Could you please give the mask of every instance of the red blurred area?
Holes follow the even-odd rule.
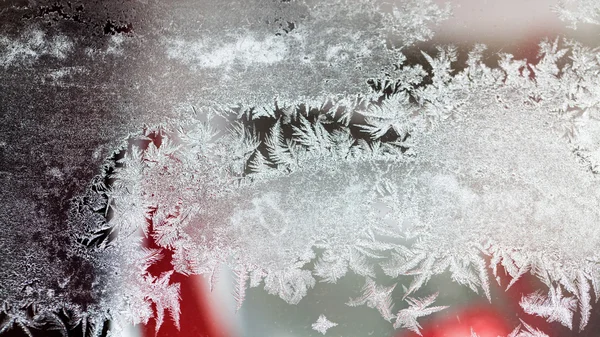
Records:
[[[230,337],[219,321],[211,307],[204,281],[201,276],[187,276],[173,274],[172,278],[173,282],[180,282],[181,286],[181,299],[180,306],[181,310],[180,323],[180,330],[176,328],[172,320],[168,314],[165,315],[165,319],[158,332],[155,332],[155,323],[152,319],[147,325],[143,325],[141,330],[144,337]]]
[[[171,276],[171,283],[180,283],[180,308],[181,312],[180,319],[180,329],[177,328],[168,312],[166,312],[164,320],[157,334],[154,318],[146,324],[141,326],[141,337],[230,337],[231,335],[217,315],[210,303],[216,303],[210,299],[212,293],[207,289],[206,282],[202,276],[197,275],[187,276],[176,273]],[[164,258],[152,265],[148,270],[152,276],[157,276],[166,271],[172,270],[171,259],[172,253],[163,249]],[[150,234],[143,244],[148,248],[159,248],[152,239]]]
[[[543,289],[544,285],[534,276],[529,274],[522,275],[507,291],[506,287],[512,281],[502,266],[497,266],[501,285],[499,286],[495,283],[490,284],[496,295],[491,304],[483,299],[477,300],[462,307],[454,306],[450,303],[443,303],[451,307],[429,319],[425,317],[420,321],[422,327],[421,331],[422,337],[471,337],[473,333],[480,337],[505,337],[521,324],[520,318],[550,335],[571,336],[573,332],[555,323],[550,325],[544,318],[533,315],[525,315],[519,304],[523,295],[529,294],[539,289]],[[417,333],[411,331],[403,330],[396,333],[393,337],[420,337]]]
[[[431,321],[426,325],[424,325],[421,331],[423,337],[471,337],[471,330],[480,337],[491,337],[506,336],[511,330],[496,308],[490,305],[477,305],[462,309],[447,312],[443,318]],[[419,337],[417,333],[404,331],[396,335],[398,337]]]

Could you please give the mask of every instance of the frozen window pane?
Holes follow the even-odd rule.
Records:
[[[490,25],[473,36],[459,24],[465,8],[493,11],[495,5],[410,0],[252,1],[162,3],[143,0],[126,4],[10,2],[0,16],[8,24],[0,29],[0,77],[3,89],[0,143],[3,211],[0,215],[0,334],[23,333],[30,336],[49,329],[65,335],[77,330],[87,335],[126,335],[128,325],[144,324],[160,335],[169,325],[185,333],[186,283],[203,274],[213,290],[229,292],[220,310],[228,313],[236,334],[245,335],[338,333],[348,335],[411,333],[436,336],[435,328],[455,315],[454,329],[462,335],[551,336],[555,333],[587,336],[600,324],[593,311],[599,295],[600,195],[600,54],[597,38],[580,39],[560,25],[520,50],[489,39]],[[598,6],[592,1],[526,4],[540,10],[530,17],[586,28],[598,23]],[[289,309],[289,329],[275,322],[269,332],[258,332],[249,318],[258,316],[254,308],[282,307]],[[517,304],[501,317],[456,309],[470,301],[493,307],[505,301]],[[342,313],[370,316],[379,330],[356,330]],[[526,26],[527,9],[514,14],[502,7],[493,23],[512,17]],[[342,295],[320,302],[319,294],[339,291]],[[463,299],[453,297],[451,289],[460,289]],[[479,326],[482,317],[494,324]],[[497,34],[501,42],[514,36]]]

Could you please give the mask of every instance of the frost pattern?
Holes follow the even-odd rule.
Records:
[[[522,298],[520,304],[526,313],[531,314],[535,314],[540,316],[546,318],[548,322],[552,322],[556,321],[569,328],[572,329],[573,314],[577,306],[577,300],[571,296],[563,297],[562,291],[560,287],[554,288],[553,286],[547,296],[538,291]]]
[[[312,329],[321,333],[325,335],[329,329],[338,325],[337,323],[334,323],[328,320],[325,315],[320,315],[317,321],[313,324],[312,325]]]
[[[183,35],[167,36],[163,39],[164,53],[167,58],[190,69],[193,75],[207,79],[206,88],[202,88],[204,101],[220,104],[238,104],[258,115],[268,113],[274,100],[282,107],[310,101],[321,103],[323,97],[363,94],[365,82],[394,69],[393,63],[399,56],[398,51],[431,38],[433,34],[433,27],[449,17],[450,6],[440,7],[430,0],[406,0],[390,3],[368,0],[339,0],[322,2],[318,0],[280,1],[249,0],[234,10],[218,1],[203,1],[203,5],[215,20],[205,17],[199,31]],[[385,41],[393,41],[393,49],[387,46]],[[252,90],[248,89],[248,83],[252,83]]]
[[[71,51],[73,47],[73,42],[67,37],[63,35],[57,35],[49,39],[43,31],[38,29],[32,29],[22,33],[18,40],[12,40],[4,36],[0,36],[0,65],[5,68],[16,65],[26,65],[35,61],[41,56],[47,55],[60,59],[64,59]]]
[[[556,12],[561,20],[569,23],[568,28],[577,29],[577,23],[584,23],[600,25],[600,3],[594,0],[561,0],[558,6],[553,7],[555,12]]]
[[[566,40],[567,49],[559,49],[559,41],[540,43],[542,58],[537,64],[528,64],[502,53],[499,68],[489,68],[481,62],[484,46],[478,46],[469,54],[468,67],[452,76],[452,63],[456,61],[456,49],[440,47],[438,55],[423,54],[432,69],[432,83],[405,87],[393,86],[395,92],[382,94],[380,101],[366,95],[326,100],[317,105],[303,104],[258,110],[205,109],[198,117],[177,125],[149,128],[137,137],[143,146],[131,146],[114,176],[117,180],[108,195],[114,202],[115,217],[111,224],[121,233],[142,232],[153,237],[162,248],[173,250],[173,271],[184,274],[206,274],[213,279],[222,265],[229,265],[237,279],[235,295],[238,309],[242,306],[246,287],[264,284],[264,289],[293,305],[299,302],[315,284],[317,278],[333,284],[349,271],[367,277],[362,296],[348,301],[351,306],[368,305],[396,326],[419,332],[418,318],[442,310],[446,306],[431,306],[437,295],[419,299],[409,297],[437,275],[450,271],[453,280],[491,299],[488,269],[500,281],[497,270],[500,265],[510,277],[506,290],[528,272],[546,282],[551,293],[546,297],[538,293],[525,296],[520,303],[525,311],[570,327],[576,307],[582,316],[579,329],[584,329],[590,316],[592,287],[598,293],[597,234],[598,179],[593,161],[581,159],[580,131],[596,118],[599,99],[596,72],[600,69],[598,53]],[[391,287],[377,286],[374,278],[377,265],[390,277],[413,276],[404,296],[410,307],[392,315]],[[426,73],[419,66],[400,66],[399,77],[425,78]],[[218,128],[214,120],[229,120],[228,128]],[[556,63],[568,54],[570,61],[559,69]],[[572,239],[564,241],[563,230],[569,231]],[[578,250],[572,249],[572,242],[578,242]],[[571,295],[563,298],[562,288]],[[305,269],[314,260],[314,269]]]
[[[208,48],[199,42],[191,43],[187,43],[184,41],[178,41],[172,42],[172,46],[167,50],[168,56],[171,58],[193,63],[200,67],[215,68],[236,62],[240,62],[249,65],[253,63],[258,63],[271,64],[281,62],[286,56],[287,49],[282,40],[275,37],[271,37],[262,41],[258,41],[252,36],[248,36],[210,51],[204,51]]]
[[[522,327],[521,324],[506,337],[548,337],[548,335],[538,329],[536,329],[527,324],[521,320]]]
[[[409,308],[403,309],[398,312],[394,326],[394,328],[406,328],[420,335],[422,335],[420,331],[421,327],[417,321],[418,318],[427,316],[445,309],[449,307],[445,306],[438,306],[430,307],[430,305],[434,303],[439,293],[435,293],[425,298],[419,299],[407,298],[406,301],[410,304]]]
[[[385,320],[391,321],[393,317],[392,310],[393,305],[392,300],[392,293],[396,285],[389,287],[384,287],[376,285],[374,281],[369,278],[368,277],[366,283],[362,290],[363,294],[358,298],[349,300],[346,305],[353,306],[366,305],[371,308],[376,308]]]
[[[242,308],[247,287],[259,287],[291,304],[298,304],[318,281],[335,283],[350,271],[367,279],[361,295],[347,304],[373,308],[396,327],[419,332],[419,319],[447,307],[432,306],[438,295],[414,297],[432,278],[448,271],[452,279],[491,301],[489,273],[507,290],[528,273],[537,276],[548,288],[548,295],[538,292],[524,296],[520,304],[526,312],[572,328],[575,311],[580,316],[579,329],[584,330],[590,318],[592,300],[600,297],[600,274],[598,248],[600,142],[600,52],[569,40],[542,41],[538,61],[532,64],[501,53],[497,68],[484,64],[485,46],[477,45],[469,52],[465,66],[456,71],[457,51],[453,46],[440,47],[435,54],[422,53],[425,64],[409,62],[402,49],[431,37],[430,26],[449,15],[430,1],[408,1],[386,11],[369,1],[292,2],[299,14],[293,24],[273,29],[232,33],[217,45],[211,41],[177,39],[164,40],[167,56],[193,68],[213,69],[222,81],[206,95],[213,98],[182,120],[150,125],[129,137],[103,168],[86,197],[91,212],[75,216],[80,226],[72,230],[77,252],[112,277],[98,280],[93,291],[104,295],[99,302],[86,308],[68,303],[30,281],[19,294],[3,294],[1,333],[17,327],[30,336],[32,328],[49,322],[64,334],[77,325],[88,335],[100,335],[103,321],[111,319],[115,336],[123,324],[156,321],[157,332],[167,316],[179,325],[179,287],[172,275],[205,274],[213,287],[224,265],[234,272],[237,309]],[[32,31],[16,42],[2,37],[2,65],[33,61],[41,54],[62,58],[70,51],[70,42],[58,37],[47,44],[43,33]],[[412,277],[403,298],[409,304],[395,315],[391,288],[376,283],[379,269],[388,277]],[[167,252],[172,254],[172,270],[153,276],[148,269]],[[542,332],[524,323],[510,337],[545,336]],[[389,48],[383,43],[389,34],[401,41],[397,48]],[[562,17],[573,22],[588,20],[562,11]],[[112,53],[119,53],[123,41],[111,39]],[[255,94],[247,93],[248,82],[257,84]],[[498,277],[502,269],[510,276],[507,282]],[[57,284],[62,289],[70,282],[69,276]],[[144,247],[146,240],[154,241],[158,248]],[[583,2],[590,14],[595,3]],[[67,320],[52,313],[63,311]],[[42,298],[32,307],[31,298]]]
[[[521,324],[515,328],[512,332],[505,337],[549,337],[548,335],[538,329],[532,327],[521,320]],[[471,337],[481,337],[474,331],[471,327]]]

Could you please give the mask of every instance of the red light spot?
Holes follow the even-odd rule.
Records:
[[[423,337],[471,337],[471,330],[480,337],[494,337],[507,335],[510,331],[505,321],[496,309],[489,305],[480,305],[460,310],[447,311],[445,317],[431,321],[424,325],[421,331]],[[401,332],[396,336],[401,337],[418,337],[418,334],[411,332]]]

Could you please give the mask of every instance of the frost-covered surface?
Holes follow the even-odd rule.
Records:
[[[217,274],[220,265],[229,265],[237,274],[236,299],[241,307],[245,287],[264,285],[265,290],[295,305],[318,281],[335,282],[350,270],[368,278],[362,297],[349,301],[350,306],[365,305],[376,309],[396,326],[419,330],[416,318],[441,310],[441,306],[428,308],[435,298],[407,300],[411,306],[393,317],[392,288],[379,287],[372,279],[377,265],[389,276],[415,275],[404,297],[420,289],[431,278],[449,269],[454,280],[490,298],[489,268],[497,278],[499,265],[511,276],[508,289],[525,273],[533,273],[550,286],[557,283],[575,297],[565,301],[551,289],[550,299],[527,296],[522,302],[525,311],[571,327],[575,301],[580,317],[579,330],[587,326],[593,293],[598,291],[597,232],[599,196],[596,161],[586,154],[597,149],[580,147],[580,135],[597,122],[597,78],[593,75],[599,68],[597,54],[574,43],[570,49],[559,49],[559,41],[541,43],[542,58],[533,66],[502,54],[499,69],[490,69],[481,63],[481,45],[471,52],[467,68],[451,77],[450,63],[456,58],[454,49],[441,49],[436,56],[424,55],[433,69],[432,84],[385,94],[381,103],[362,97],[327,103],[314,110],[300,105],[277,110],[240,114],[245,123],[233,122],[229,131],[217,131],[207,122],[186,121],[179,125],[145,130],[144,151],[132,147],[117,174],[117,184],[108,196],[116,200],[114,225],[128,232],[144,223],[152,209],[153,237],[160,246],[174,251],[173,268],[180,273]],[[569,52],[572,61],[560,69],[554,64]],[[270,125],[262,135],[252,121]],[[414,73],[414,67],[405,67],[398,71]],[[315,260],[313,271],[304,267]],[[324,251],[316,257],[315,247]]]
[[[141,36],[126,36],[133,24],[100,20],[105,36],[97,43],[35,28],[0,39],[0,56],[7,93],[32,90],[27,103],[6,99],[8,126],[0,145],[8,164],[0,173],[9,187],[2,197],[0,299],[3,303],[0,332],[18,328],[27,331],[50,324],[65,334],[75,327],[100,335],[106,320],[112,320],[111,333],[118,334],[119,326],[156,320],[157,331],[166,318],[179,323],[179,285],[170,279],[175,274],[204,274],[214,283],[226,265],[236,277],[234,296],[240,310],[248,287],[259,287],[291,304],[298,304],[318,282],[335,283],[350,272],[365,278],[365,285],[346,305],[372,307],[396,328],[420,331],[419,320],[453,304],[436,302],[438,294],[417,294],[430,280],[448,271],[452,279],[493,302],[490,289],[493,282],[508,290],[527,273],[535,276],[548,287],[522,297],[520,304],[524,312],[579,331],[588,327],[593,302],[600,296],[600,230],[600,52],[566,39],[540,42],[538,60],[515,60],[511,54],[499,54],[497,67],[482,62],[489,55],[482,44],[473,47],[465,63],[457,62],[457,50],[449,45],[415,60],[407,58],[406,49],[433,36],[429,27],[447,17],[447,11],[428,1],[402,1],[395,6],[371,1],[285,2],[250,1],[217,8],[223,4],[209,1],[197,5],[198,13],[226,11],[227,15],[203,16],[201,26],[183,25],[159,34],[140,23]],[[399,302],[391,298],[396,286],[383,286],[376,277],[382,273],[391,278],[412,277]],[[83,21],[90,25],[99,19],[70,5],[58,11],[39,12]],[[167,253],[172,253],[172,270],[155,276],[148,269]],[[544,336],[541,331],[524,323],[509,336]],[[137,4],[151,17],[166,7]],[[195,100],[193,112],[182,112],[175,107]],[[92,109],[84,123],[68,111],[82,112]],[[64,100],[46,98],[63,87]],[[54,116],[35,113],[58,107]],[[128,52],[150,50],[120,61]],[[120,74],[131,72],[124,86]],[[325,316],[318,328],[326,331]],[[102,167],[93,179],[93,167]],[[85,99],[74,100],[83,90]],[[14,11],[28,11],[15,4]]]
[[[219,104],[228,102],[241,103],[248,108],[267,106],[272,104],[275,99],[281,104],[292,104],[329,95],[359,94],[363,92],[366,81],[393,70],[393,64],[400,55],[397,50],[388,48],[385,41],[393,39],[400,49],[433,37],[432,26],[448,17],[449,9],[435,6],[431,0],[411,0],[392,5],[376,1],[290,1],[272,2],[252,0],[237,8],[235,13],[228,12],[224,21],[215,8],[209,8],[212,18],[205,18],[204,24],[196,31],[164,38],[161,46],[168,59],[192,70],[195,75],[205,77],[211,84],[202,90],[205,97]],[[252,89],[248,89],[248,83],[252,83]],[[266,22],[260,26],[255,22]],[[253,17],[252,22],[246,17]]]
[[[10,66],[21,65],[21,67],[23,63],[30,64],[36,61],[39,57],[47,55],[60,59],[65,59],[73,47],[73,42],[65,36],[59,35],[54,36],[49,42],[44,32],[38,29],[34,29],[23,33],[18,39],[11,39],[5,36],[0,36],[0,65],[6,68]]]
[[[600,25],[600,3],[594,0],[561,0],[557,6],[554,9],[557,13],[560,19],[570,24],[568,28],[577,29],[577,24],[585,23],[588,24]]]

